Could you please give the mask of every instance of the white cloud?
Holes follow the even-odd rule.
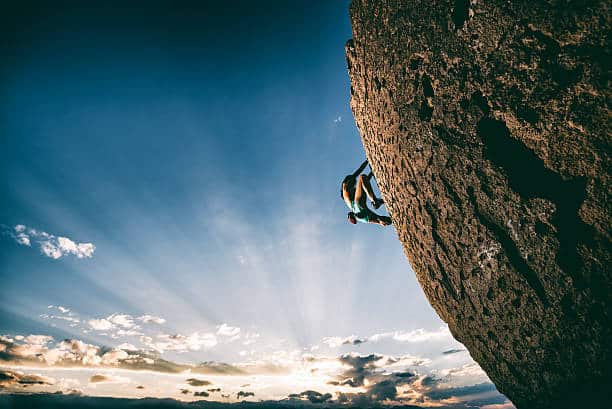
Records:
[[[44,345],[52,341],[53,341],[53,337],[45,335],[30,335],[24,338],[25,342],[35,345]]]
[[[65,237],[57,237],[58,246],[64,254],[74,254],[78,258],[85,258],[83,257],[91,258],[96,247],[91,243],[77,243]]]
[[[52,315],[54,316],[49,316],[49,318],[52,318],[66,321],[74,323],[78,323],[81,321],[77,318],[76,318],[68,316],[58,316]]]
[[[73,255],[80,259],[83,258],[92,258],[96,246],[92,243],[78,243],[66,237],[58,236],[31,228],[24,225],[18,224],[11,229],[6,226],[3,226],[4,233],[10,235],[19,244],[31,247],[33,241],[39,245],[42,254],[53,259],[58,259],[67,255]]]
[[[137,351],[138,349],[133,344],[127,343],[123,343],[116,347],[119,349],[129,351]]]
[[[14,228],[15,234],[14,232],[14,237],[17,242],[22,245],[29,246],[31,246],[31,242],[29,237],[28,236],[25,232],[26,226],[22,225],[16,225]]]
[[[136,319],[144,323],[152,323],[160,325],[165,323],[166,321],[165,319],[157,316],[149,315],[143,315],[139,317]]]
[[[395,370],[401,368],[405,369],[405,368],[425,365],[429,365],[432,361],[430,359],[413,356],[409,355],[398,357],[386,357],[386,360],[382,364],[378,366],[387,370]]]
[[[332,348],[336,348],[342,345],[342,338],[340,337],[326,337],[321,341],[325,344],[329,346],[328,347]]]
[[[434,340],[453,339],[448,327],[442,326],[436,331],[428,331],[422,328],[410,331],[398,331],[375,334],[367,338],[369,342],[377,342],[386,339],[391,339],[398,342],[407,343],[413,343],[430,341]]]
[[[460,367],[456,368],[452,368],[442,369],[437,371],[441,376],[468,377],[482,377],[486,378],[486,374],[480,367],[477,363],[473,362],[471,363],[467,363]]]
[[[106,319],[102,318],[103,319],[93,319],[88,321],[88,323],[94,330],[103,331],[109,330],[113,328],[115,328],[114,327],[113,323],[112,323]]]
[[[142,336],[140,339],[143,344],[148,347],[161,353],[168,351],[184,352],[191,351],[197,351],[203,349],[209,349],[217,345],[218,342],[215,334],[209,333],[201,334],[197,332],[187,336],[180,334],[161,334],[157,336],[156,340],[147,336]]]
[[[135,325],[132,316],[125,314],[120,314],[116,313],[109,316],[105,319],[112,323],[118,326],[125,328],[133,328]]]
[[[115,332],[111,334],[110,333],[111,338],[117,338],[129,336],[135,336],[144,335],[143,333],[134,329],[130,329],[126,330],[122,329],[120,329]]]
[[[243,345],[250,345],[255,343],[256,341],[260,336],[260,334],[258,333],[246,333],[244,338]]]
[[[60,259],[58,258],[62,257],[62,253],[60,249],[53,243],[49,241],[42,241],[40,242],[39,242],[41,250],[42,253],[48,257],[55,259]]]
[[[357,345],[367,341],[358,338],[354,335],[352,335],[344,338],[340,337],[327,337],[323,338],[322,342],[330,348],[337,348],[343,345]]]
[[[342,122],[342,118],[341,116],[337,116],[333,121],[334,123],[338,123]]]
[[[230,337],[234,338],[235,337],[240,333],[240,329],[239,327],[235,327],[229,326],[225,323],[221,324],[221,325],[217,326],[217,335],[226,337]]]
[[[137,330],[141,328],[137,325],[136,325],[132,316],[127,314],[116,313],[103,318],[89,320],[88,323],[93,330],[104,331],[116,330],[108,335],[112,338],[116,338],[126,336],[135,336],[143,334]]]
[[[7,337],[0,337],[0,349],[15,360],[24,359],[44,363],[48,365],[65,364],[78,364],[95,366],[100,365],[116,365],[122,360],[128,358],[127,352],[119,349],[113,349],[106,351],[97,346],[89,344],[79,340],[70,339],[64,340],[52,346],[47,345],[54,339],[52,337],[44,335],[30,335],[25,337],[21,336],[16,336],[14,340]]]
[[[101,357],[98,355],[99,347],[77,340],[65,340],[61,342],[54,348],[41,355],[44,361],[52,365],[61,362],[70,362],[81,363],[85,365],[99,365],[101,361]]]
[[[40,314],[40,317],[44,319],[53,319],[66,321],[70,327],[77,327],[82,322],[86,325],[80,328],[84,334],[91,329],[99,332],[99,335],[107,336],[113,339],[124,337],[131,337],[145,335],[151,328],[142,328],[138,323],[160,325],[166,323],[165,319],[161,317],[147,314],[136,317],[123,313],[114,313],[105,317],[93,317],[89,319],[79,319],[77,314],[73,312],[67,307],[52,305],[48,305],[47,309],[57,309],[65,315]]]
[[[412,331],[406,332],[396,332],[393,337],[393,339],[399,342],[423,342],[437,339],[452,338],[452,336],[448,328],[443,326],[436,331],[427,331],[423,329],[417,329]]]

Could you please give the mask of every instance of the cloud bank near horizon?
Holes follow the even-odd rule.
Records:
[[[476,363],[439,370],[429,369],[430,360],[414,356],[392,356],[374,353],[365,355],[352,352],[334,356],[282,351],[265,358],[237,363],[207,362],[196,364],[182,364],[164,359],[154,351],[102,347],[74,339],[55,340],[50,335],[0,336],[0,379],[5,392],[58,393],[75,393],[92,396],[102,393],[108,396],[111,386],[118,396],[145,396],[191,401],[203,399],[228,402],[269,400],[294,404],[333,404],[359,406],[397,405],[435,406],[452,408],[483,407],[490,405],[506,405],[507,399],[497,391]],[[285,385],[280,389],[270,390],[270,377],[275,377],[275,385]],[[156,396],[153,392],[159,385],[169,385]],[[224,329],[229,337],[236,332]]]

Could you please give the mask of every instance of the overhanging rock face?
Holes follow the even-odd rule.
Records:
[[[611,219],[610,182],[610,92],[608,88],[610,11],[606,1],[466,1],[353,0],[350,12],[354,38],[347,43],[347,57],[352,86],[351,104],[368,157],[406,253],[431,304],[499,388],[520,408],[579,407],[603,403],[611,387],[612,349],[610,246]]]

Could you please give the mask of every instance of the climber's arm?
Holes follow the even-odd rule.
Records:
[[[354,176],[355,178],[360,174],[362,173],[365,168],[368,164],[368,161],[367,158],[353,174],[353,178]]]

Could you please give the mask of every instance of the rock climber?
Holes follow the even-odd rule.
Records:
[[[367,203],[367,198],[369,198],[374,208],[377,209],[384,203],[382,199],[376,197],[373,191],[370,181],[373,175],[372,171],[367,175],[361,174],[368,164],[366,159],[354,173],[345,177],[342,183],[341,197],[350,209],[347,216],[349,222],[356,225],[357,221],[364,223],[374,223],[386,226],[391,225],[391,218],[387,216],[382,216],[375,213],[368,208]]]

